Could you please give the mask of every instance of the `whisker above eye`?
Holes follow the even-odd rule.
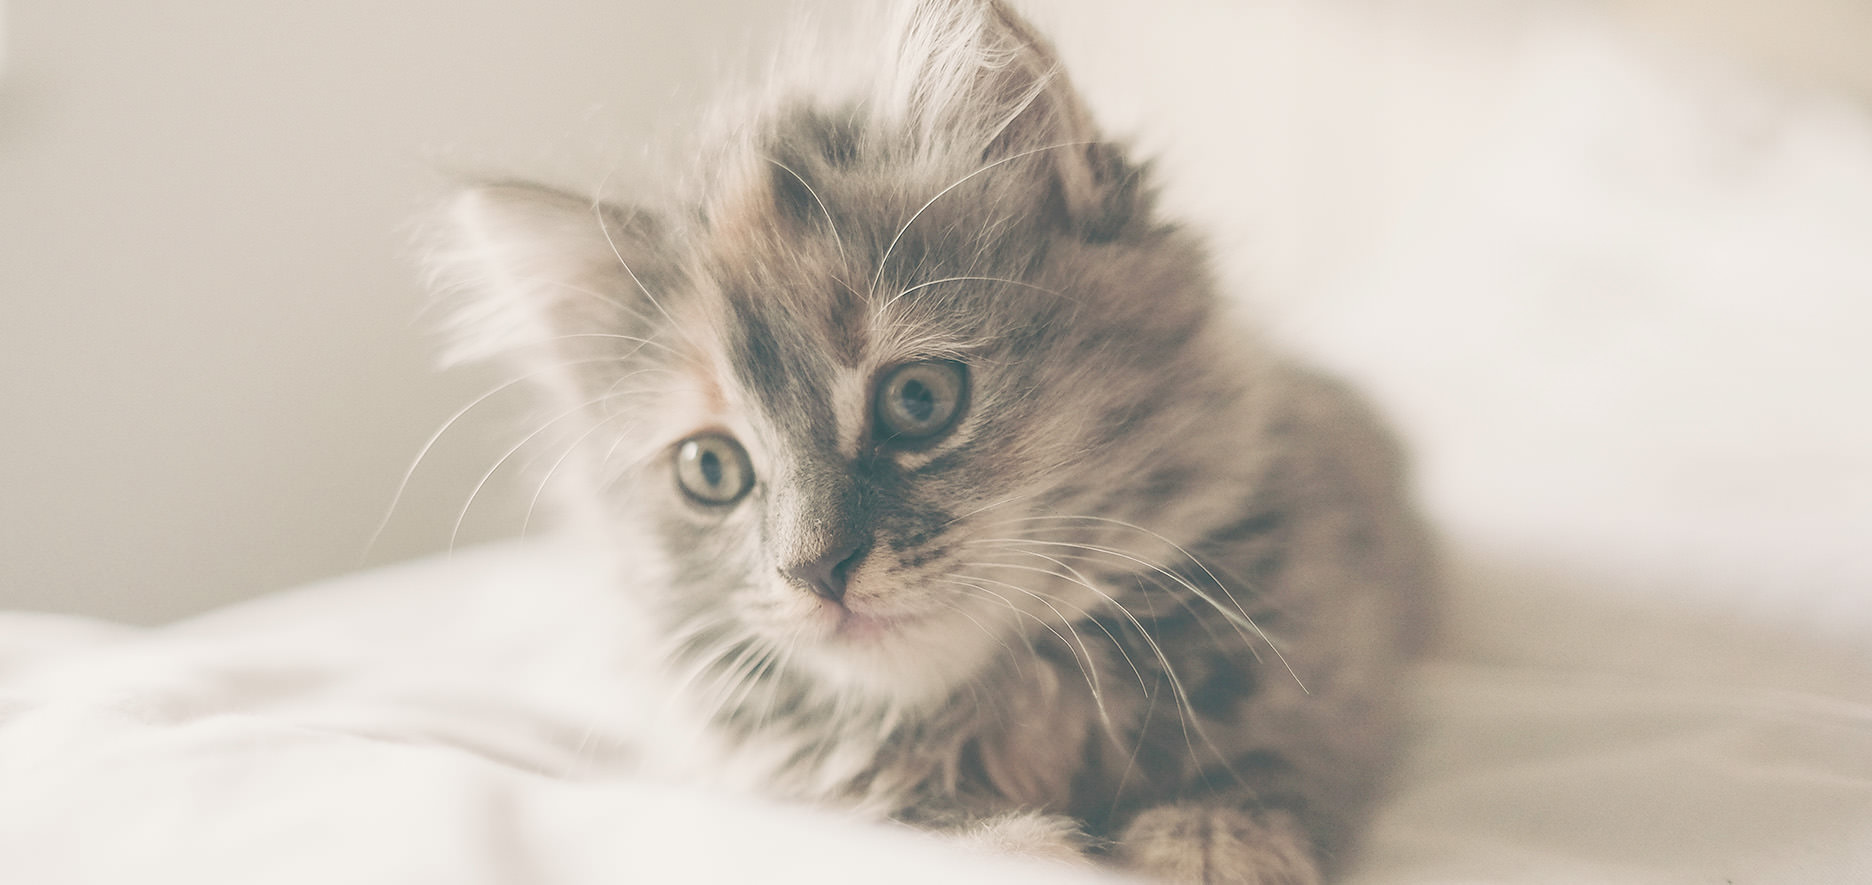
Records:
[[[984,173],[1013,161],[1064,147],[1087,146],[1096,143],[1091,141],[1074,141],[1054,144],[1015,153],[983,165],[946,186],[915,210],[897,231],[880,257],[871,285],[872,290],[877,291],[891,255],[903,236],[919,217],[933,204],[962,184]]]
[[[902,298],[920,289],[944,283],[972,281],[983,282],[993,282],[1031,289],[1053,295],[1063,297],[1059,291],[1023,281],[1000,277],[988,276],[953,276],[915,284],[902,290],[878,307],[874,314],[881,317],[885,313]]]
[[[648,288],[625,258],[609,223],[605,203],[600,199],[594,198],[591,203],[591,209],[606,244],[617,262],[644,296],[680,336],[689,337],[681,325]],[[611,175],[609,170],[597,189],[597,193],[603,193]],[[692,337],[691,344],[700,345]]]
[[[839,253],[842,264],[848,261],[842,238],[838,231],[836,223],[828,208],[817,192],[807,180],[797,172],[785,164],[770,156],[764,156],[764,160],[789,174],[809,193],[825,218],[836,248]]]

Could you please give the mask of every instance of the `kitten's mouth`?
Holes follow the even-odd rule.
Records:
[[[837,635],[854,640],[873,640],[899,632],[909,624],[920,619],[913,616],[886,616],[871,614],[855,614],[848,610],[834,628]]]
[[[979,667],[999,646],[983,632],[958,631],[941,604],[923,607],[880,604],[874,597],[834,601],[820,597],[809,611],[795,608],[789,625],[780,627],[786,643],[800,645],[800,662],[828,684],[860,690],[864,695],[909,704],[933,703],[948,695],[957,683]]]
[[[875,642],[903,632],[910,627],[925,620],[925,614],[909,612],[887,613],[854,609],[842,603],[828,602],[822,605],[815,618],[821,627],[823,638],[841,640],[854,643]]]

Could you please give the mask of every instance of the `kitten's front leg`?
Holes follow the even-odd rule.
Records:
[[[955,825],[947,830],[966,846],[996,854],[1038,858],[1085,866],[1094,863],[1085,852],[1091,842],[1084,834],[1079,821],[1063,815],[1028,812],[1011,812],[987,817],[975,818]]]
[[[1196,883],[1218,885],[1319,885],[1321,875],[1310,838],[1296,820],[1285,811],[1254,811],[1217,804],[1190,803],[1161,806],[1145,810],[1122,830],[1115,852],[1125,866],[1170,883]]]

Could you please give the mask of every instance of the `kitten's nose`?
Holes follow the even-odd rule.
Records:
[[[848,575],[862,558],[865,551],[861,543],[855,540],[829,545],[824,553],[781,569],[783,575],[792,583],[834,602],[840,602],[845,594]]]

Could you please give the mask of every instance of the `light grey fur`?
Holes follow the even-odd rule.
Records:
[[[1408,655],[1428,628],[1433,575],[1425,532],[1406,500],[1398,451],[1368,411],[1343,387],[1291,364],[1222,315],[1198,238],[1155,214],[1147,171],[1099,133],[1043,40],[999,1],[927,0],[912,7],[878,93],[828,102],[799,97],[777,104],[723,147],[699,203],[658,211],[613,206],[528,184],[487,184],[452,204],[453,236],[436,261],[443,287],[458,292],[458,355],[508,357],[552,395],[551,421],[577,424],[564,440],[592,470],[588,497],[603,538],[631,556],[636,594],[663,637],[667,678],[696,711],[715,772],[776,796],[868,810],[1016,851],[1097,856],[1187,882],[1314,882],[1347,851],[1395,747],[1395,706]],[[954,426],[928,440],[900,440],[881,429],[872,398],[894,367],[926,360],[966,368],[966,401]],[[701,432],[724,434],[744,447],[755,481],[732,505],[706,505],[680,491],[671,452]],[[838,580],[801,583],[812,567]]]

